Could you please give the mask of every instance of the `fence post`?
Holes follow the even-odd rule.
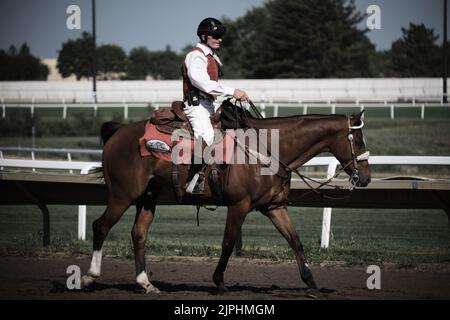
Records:
[[[71,162],[72,161],[71,157],[71,153],[69,152],[67,152],[67,156],[68,162]],[[73,170],[71,168],[69,171],[70,174],[73,174]]]
[[[34,117],[34,107],[35,99],[36,98],[32,97],[32,101],[30,109],[30,114],[32,120]]]
[[[34,162],[35,158],[35,155],[34,151],[31,151],[31,158]],[[32,171],[35,172],[36,170],[36,168],[32,168]],[[34,148],[34,143],[33,146]]]
[[[328,248],[329,246],[329,239],[331,228],[331,218],[332,208],[327,207],[323,209],[322,231],[321,244],[321,248]],[[334,157],[331,162],[329,164],[327,170],[327,179],[331,178],[335,173],[338,162]]]
[[[126,101],[127,100],[123,99],[122,102],[124,106],[124,119],[127,120],[128,118],[128,104],[127,106]]]
[[[303,109],[303,114],[306,115],[307,113],[307,104],[304,104]]]
[[[390,118],[393,119],[394,119],[394,104],[391,104],[390,109]]]
[[[86,205],[79,205],[78,208],[78,239],[81,240],[86,240]],[[90,169],[91,169],[91,166],[86,166],[88,167],[83,168],[80,173],[83,174],[88,174]]]
[[[4,98],[2,96],[1,100],[2,106],[2,117],[5,118],[6,116],[6,107],[4,102]]]
[[[78,240],[86,240],[86,205],[79,205],[78,208]]]
[[[63,105],[63,119],[66,119],[67,117],[67,105],[65,101],[65,99],[64,97],[62,101]]]
[[[423,103],[421,106],[421,119],[425,119],[424,118],[425,107]]]
[[[263,103],[262,102],[260,106],[261,112],[261,116],[262,114],[263,118],[266,118],[265,108],[265,104]]]
[[[274,107],[274,117],[278,117],[278,106],[279,108],[278,104],[275,104]]]

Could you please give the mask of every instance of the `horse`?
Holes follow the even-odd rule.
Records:
[[[367,154],[362,130],[363,126],[362,112],[351,115],[303,115],[262,119],[248,118],[248,125],[258,131],[264,129],[279,129],[279,168],[275,175],[260,175],[261,164],[230,164],[227,168],[227,183],[223,190],[224,203],[228,208],[220,258],[212,277],[219,293],[227,292],[224,280],[224,274],[238,235],[248,213],[255,209],[267,217],[286,240],[293,251],[302,281],[308,286],[308,290],[319,290],[307,261],[303,246],[289,215],[287,207],[287,198],[290,188],[291,173],[315,156],[323,152],[330,152],[338,160],[355,185],[365,188],[370,182],[370,171]],[[82,277],[82,287],[87,288],[98,279],[101,273],[102,248],[109,231],[118,221],[129,207],[134,204],[136,208],[136,216],[131,232],[134,248],[136,275],[136,282],[147,293],[161,293],[150,281],[146,271],[145,246],[149,227],[154,219],[158,196],[164,190],[172,190],[172,163],[152,157],[140,157],[138,141],[143,134],[147,121],[140,121],[124,125],[115,123],[102,127],[102,135],[104,142],[102,161],[102,169],[108,192],[107,206],[103,214],[93,222],[93,255],[88,273]],[[206,182],[204,194],[198,200],[205,202],[214,198],[211,187]]]

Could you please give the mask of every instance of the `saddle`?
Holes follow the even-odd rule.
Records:
[[[193,130],[191,125],[186,115],[183,110],[184,108],[184,103],[181,101],[174,101],[170,108],[164,108],[154,111],[150,118],[150,123],[154,124],[160,132],[168,134],[172,134],[175,130],[180,129],[186,129],[193,137]]]

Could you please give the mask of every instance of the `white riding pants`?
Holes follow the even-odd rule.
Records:
[[[190,122],[194,132],[194,136],[196,140],[201,136],[205,142],[209,146],[213,145],[214,140],[214,130],[210,120],[210,116],[214,114],[215,110],[214,102],[207,100],[200,100],[200,104],[197,106],[190,106],[186,104],[184,111],[186,115]]]

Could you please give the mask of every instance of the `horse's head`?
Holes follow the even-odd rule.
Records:
[[[346,127],[338,131],[338,137],[331,147],[331,151],[341,164],[345,171],[350,176],[350,180],[354,185],[364,187],[370,183],[371,177],[369,165],[368,161],[369,157],[369,153],[366,149],[365,143],[362,130],[364,123],[361,118],[364,110],[357,114],[354,114],[348,117]]]

